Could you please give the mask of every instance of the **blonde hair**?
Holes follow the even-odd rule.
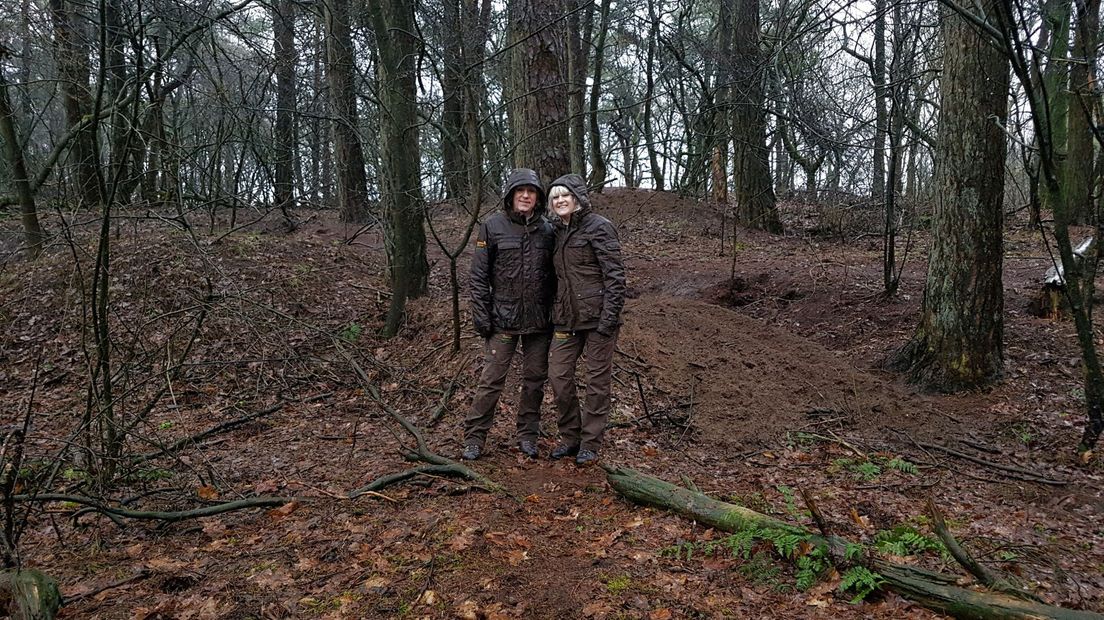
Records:
[[[565,195],[573,195],[567,187],[563,185],[554,185],[551,189],[549,196],[549,200],[550,199]]]

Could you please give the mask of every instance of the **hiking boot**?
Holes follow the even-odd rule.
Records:
[[[586,449],[582,449],[578,453],[575,459],[576,465],[583,466],[592,465],[598,461],[598,454],[594,451]]]
[[[561,444],[552,450],[550,454],[550,459],[557,460],[569,456],[575,456],[578,452],[578,446],[572,446]]]
[[[482,449],[479,445],[469,444],[464,447],[461,457],[464,460],[470,461],[478,459],[482,453]]]
[[[536,443],[530,440],[523,440],[518,443],[518,448],[521,453],[530,458],[536,458],[538,455],[538,449]]]

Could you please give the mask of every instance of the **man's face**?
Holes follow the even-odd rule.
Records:
[[[539,194],[536,188],[530,185],[523,185],[513,190],[512,199],[513,209],[519,214],[526,217],[532,213],[536,206]]]

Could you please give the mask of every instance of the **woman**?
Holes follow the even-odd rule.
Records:
[[[588,465],[597,461],[610,407],[612,365],[624,302],[625,276],[617,231],[610,221],[592,211],[584,180],[577,174],[567,174],[553,182],[549,195],[553,213],[557,216],[555,249],[553,260],[557,281],[557,291],[552,312],[554,331],[549,360],[549,377],[559,415],[558,426],[561,441],[550,455],[553,460],[575,455],[576,465]],[[576,393],[575,374],[577,359],[586,352],[586,395],[581,407]]]

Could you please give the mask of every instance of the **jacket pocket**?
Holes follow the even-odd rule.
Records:
[[[495,329],[514,330],[519,329],[519,322],[520,304],[518,299],[512,298],[500,297],[496,296],[493,303],[494,325]]]
[[[600,318],[604,301],[605,288],[597,288],[576,293],[576,304],[579,315],[579,323],[583,324],[599,320]]]
[[[523,270],[523,258],[522,242],[520,238],[502,238],[496,242],[496,254],[494,268],[495,297],[501,296],[505,298],[516,297],[522,293],[522,287],[521,278]]]

